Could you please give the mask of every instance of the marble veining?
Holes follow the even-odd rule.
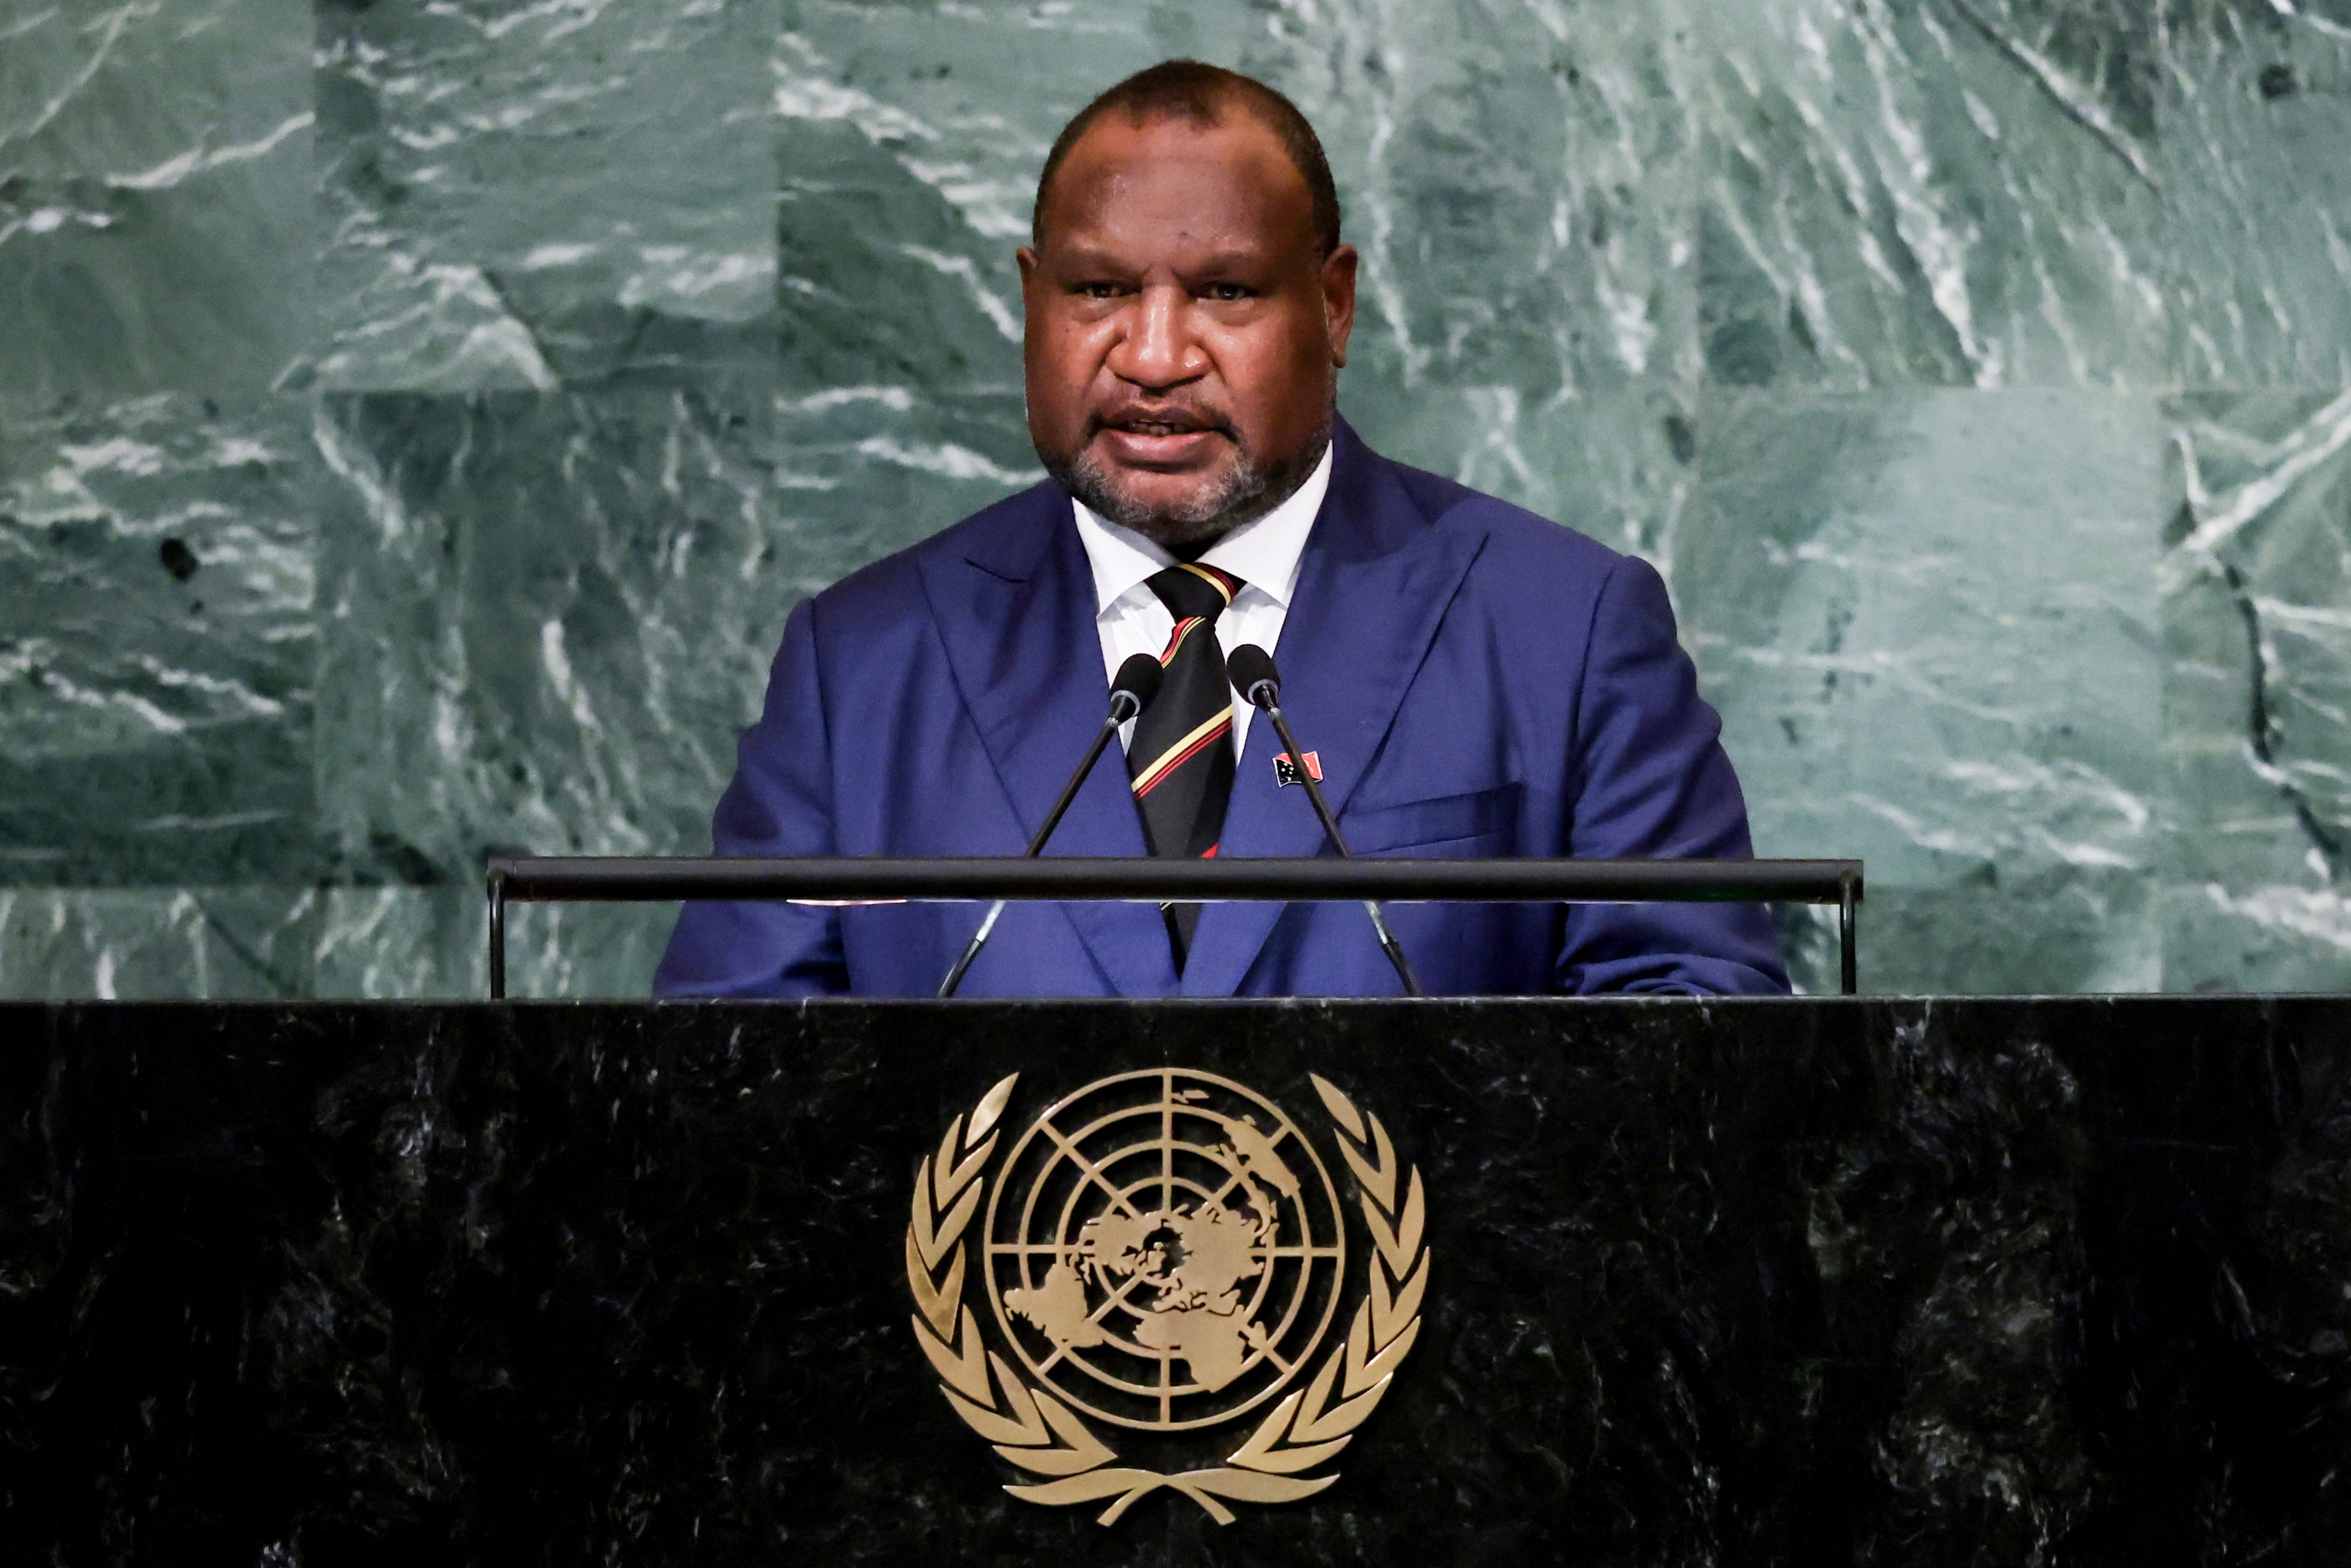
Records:
[[[1343,409],[1374,444],[1646,556],[1665,571],[1770,852],[1865,856],[1865,982],[1878,990],[2341,989],[2351,977],[2342,527],[2351,337],[2351,10],[2343,0],[1519,0],[1416,8],[1372,0],[42,0],[0,18],[0,994],[466,995],[482,976],[475,884],[490,849],[693,851],[791,603],[1037,476],[1020,397],[1015,267],[1036,169],[1063,118],[1118,75],[1176,53],[1251,69],[1294,95],[1323,131],[1365,269]],[[517,970],[564,995],[641,993],[660,912],[541,920]],[[1802,983],[1824,981],[1823,927],[1793,911],[1785,924]]]
[[[9,402],[0,416],[0,883],[26,884],[298,883],[319,874],[311,754],[319,641],[314,580],[321,486],[299,409],[273,401],[225,402],[185,392],[108,402]]]

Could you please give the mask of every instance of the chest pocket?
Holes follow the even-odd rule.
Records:
[[[1431,858],[1465,858],[1507,852],[1515,837],[1523,787],[1516,781],[1487,789],[1387,806],[1351,808],[1341,816],[1341,826],[1351,849],[1359,855],[1378,854],[1415,855]]]

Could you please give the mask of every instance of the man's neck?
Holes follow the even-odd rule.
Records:
[[[1211,532],[1172,541],[1149,529],[1135,529],[1156,543],[1178,562],[1196,562],[1230,535],[1274,513],[1291,499],[1320,467],[1332,444],[1327,433],[1322,442],[1310,449],[1312,455],[1292,460],[1286,482],[1276,490],[1259,496],[1245,513],[1214,520]]]
[[[1228,524],[1213,536],[1187,541],[1178,544],[1163,544],[1163,548],[1179,563],[1196,562],[1230,534],[1243,525],[1240,521]]]

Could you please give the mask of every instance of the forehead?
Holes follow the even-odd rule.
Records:
[[[1202,125],[1176,116],[1155,116],[1138,125],[1114,111],[1091,126],[1070,150],[1046,194],[1039,240],[1047,247],[1077,244],[1126,247],[1211,243],[1274,252],[1312,245],[1311,196],[1305,181],[1271,130],[1244,109],[1233,105],[1216,124]]]

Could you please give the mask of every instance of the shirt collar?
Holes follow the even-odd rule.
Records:
[[[1269,513],[1224,537],[1201,558],[1202,564],[1217,567],[1239,577],[1249,587],[1286,608],[1295,589],[1305,546],[1330,486],[1333,458],[1328,446],[1319,463],[1297,490]],[[1082,503],[1073,501],[1073,512],[1095,580],[1098,612],[1106,609],[1175,561],[1175,558],[1149,538],[1100,517]]]

